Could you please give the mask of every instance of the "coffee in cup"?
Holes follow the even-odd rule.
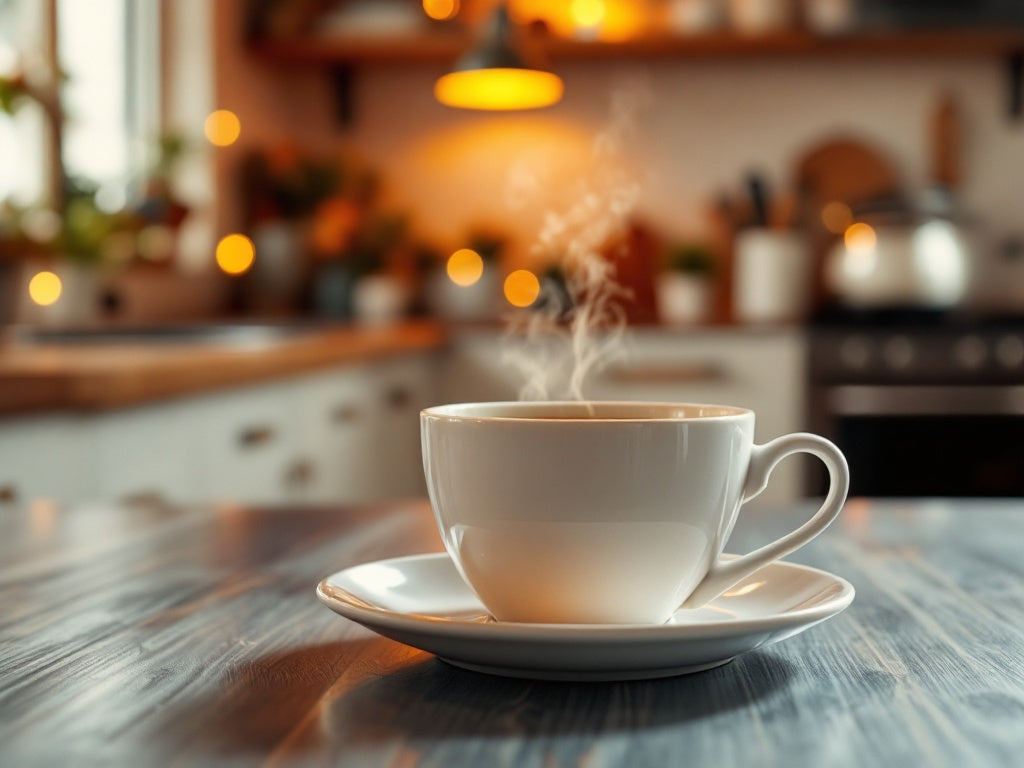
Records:
[[[760,446],[753,443],[755,413],[732,406],[633,402],[506,402],[453,404],[421,411],[422,452],[428,491],[444,545],[461,574],[496,620],[507,622],[592,624],[665,623],[678,609],[700,607],[772,561],[786,555],[816,536],[838,515],[850,486],[847,464],[839,449],[824,438],[806,433],[787,434]],[[826,463],[831,488],[820,508],[798,529],[737,559],[722,556],[742,504],[763,490],[774,465],[794,453],[811,453]]]

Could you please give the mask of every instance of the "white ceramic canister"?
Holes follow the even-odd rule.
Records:
[[[735,243],[735,263],[733,288],[734,314],[739,321],[753,323],[775,323],[801,320],[809,314],[812,302],[813,274],[810,250],[803,234],[793,231],[780,231],[763,228],[751,228],[739,231]]]

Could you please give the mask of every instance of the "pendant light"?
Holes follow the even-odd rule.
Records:
[[[438,101],[449,106],[467,109],[507,111],[540,108],[557,103],[561,98],[564,88],[561,78],[552,72],[528,62],[514,44],[512,26],[506,6],[502,3],[487,22],[485,32],[479,43],[459,59],[453,70],[436,81],[434,91]]]

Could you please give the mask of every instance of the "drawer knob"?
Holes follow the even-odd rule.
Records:
[[[347,424],[358,421],[362,418],[362,411],[357,405],[349,403],[347,404],[340,404],[331,409],[330,414],[330,419],[332,423],[339,424]]]
[[[252,448],[261,446],[271,442],[276,438],[276,431],[271,427],[263,425],[257,425],[244,428],[239,432],[238,441],[241,447],[246,448]]]
[[[402,386],[394,386],[387,391],[386,398],[386,402],[389,408],[397,410],[406,408],[412,400],[412,396],[408,387]]]

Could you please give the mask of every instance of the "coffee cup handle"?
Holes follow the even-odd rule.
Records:
[[[776,438],[763,445],[753,445],[742,502],[748,501],[763,491],[774,468],[782,459],[797,453],[809,453],[820,459],[826,466],[830,480],[829,489],[823,503],[810,519],[793,531],[769,544],[737,558],[724,559],[719,556],[712,564],[704,579],[683,603],[682,608],[697,608],[712,600],[765,565],[794,551],[821,533],[838,515],[846,499],[849,487],[849,470],[845,457],[835,445],[826,439],[810,433],[794,433]]]

